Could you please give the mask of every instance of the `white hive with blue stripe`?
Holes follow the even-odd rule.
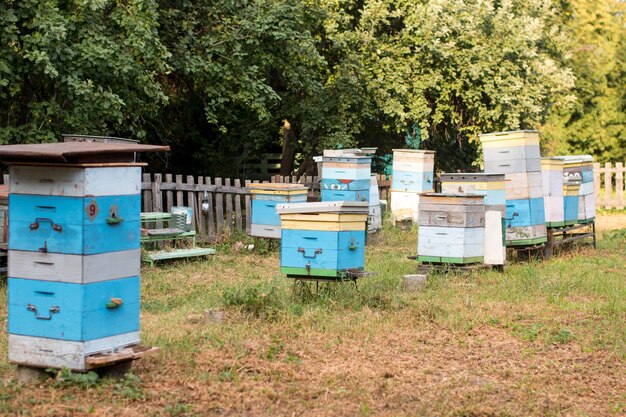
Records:
[[[545,221],[545,214],[541,167],[541,162],[538,131],[524,130],[520,131],[489,133],[479,135],[482,145],[485,172],[506,174],[506,226],[507,246],[525,247],[545,243],[547,239],[547,231]]]
[[[140,278],[140,255],[141,165],[134,163],[134,152],[165,150],[169,148],[137,145],[84,143],[61,143],[42,145],[12,145],[0,147],[0,156],[7,158],[10,165],[8,285],[8,302],[9,361],[35,367],[65,367],[75,370],[90,369],[87,358],[92,355],[139,344]]]
[[[393,154],[392,177],[390,211],[394,222],[408,220],[412,220],[414,223],[418,223],[419,209],[418,210],[420,195],[433,191],[434,169],[434,164],[435,152],[426,150],[398,149],[394,149]]]
[[[246,186],[250,189],[252,197],[252,210],[250,236],[279,239],[281,236],[280,216],[276,211],[276,205],[287,203],[306,202],[307,198],[308,188],[301,184],[269,183],[264,183],[260,184],[250,184]]]

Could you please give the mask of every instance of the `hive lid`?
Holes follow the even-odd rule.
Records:
[[[308,192],[308,188],[305,184],[289,183],[252,183],[245,186],[250,189],[251,193],[255,194],[256,193],[261,194],[269,192],[279,194],[305,194]]]
[[[302,203],[280,204],[276,206],[276,210],[279,214],[296,213],[340,213],[363,214],[369,214],[369,202],[345,201],[333,201],[331,202],[320,202]]]
[[[6,162],[38,162],[76,164],[85,163],[105,163],[114,162],[133,163],[135,158],[135,153],[169,151],[169,146],[146,145],[127,143],[70,142],[69,142],[60,143],[29,144],[15,145],[6,145],[0,146],[0,157]]]
[[[426,150],[406,149],[392,149],[393,152],[402,152],[418,154],[434,154],[435,152],[436,151],[430,150]]]
[[[472,205],[483,205],[485,196],[480,194],[475,194],[471,193],[435,193],[425,194],[420,197],[420,204],[430,202],[435,202],[440,205],[453,204],[458,204],[460,203]]]
[[[505,181],[505,174],[495,173],[447,173],[449,174],[441,173],[441,180],[444,182],[501,182]]]
[[[539,131],[535,130],[516,130],[518,131],[513,131],[495,132],[479,134],[479,139],[483,142],[488,142],[508,140],[524,139],[528,140],[532,138],[537,139],[539,138]]]

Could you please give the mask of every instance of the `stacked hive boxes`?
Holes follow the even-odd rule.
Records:
[[[483,157],[486,172],[503,173],[506,177],[506,191],[507,205],[506,210],[507,246],[525,246],[545,243],[547,239],[547,231],[545,221],[539,142],[539,135],[537,131],[515,131],[484,134],[480,135],[483,149]]]
[[[505,174],[477,173],[459,173],[457,174],[441,174],[442,193],[476,194],[484,196],[485,216],[484,263],[495,265],[504,265],[506,253],[505,242],[505,229],[506,199],[505,192]]]
[[[394,221],[399,221],[411,219],[417,224],[419,210],[418,210],[420,195],[433,191],[434,163],[435,151],[395,149],[393,154],[391,197],[391,213]]]
[[[321,199],[323,202],[332,201],[370,201],[370,194],[371,157],[359,156],[339,156],[335,157],[323,156],[322,161]]]
[[[368,204],[364,202],[343,202],[285,204],[277,206],[277,210],[280,215],[282,224],[281,249],[280,263],[282,272],[290,277],[301,278],[314,277],[312,278],[330,279],[343,278],[350,270],[362,270],[364,266],[364,258],[366,233],[365,229],[368,215]]]
[[[263,184],[250,184],[247,186],[250,190],[252,197],[252,210],[250,234],[251,236],[267,238],[280,238],[281,234],[280,218],[276,210],[276,205],[293,202],[306,202],[308,190],[304,185],[297,184],[265,183]]]
[[[563,160],[556,158],[541,158],[542,177],[545,217],[547,227],[559,227],[563,226],[565,221],[564,210],[564,191],[563,168]]]
[[[593,221],[596,213],[595,204],[595,195],[593,175],[593,157],[589,155],[573,155],[571,156],[562,156],[554,157],[563,160],[564,166],[563,175],[566,181],[576,180],[580,182],[579,192],[578,215],[578,223],[587,223]]]
[[[139,343],[140,279],[140,254],[141,166],[133,163],[100,164],[96,163],[64,165],[35,162],[40,165],[16,164],[10,166],[10,193],[8,306],[9,360],[15,363],[38,367],[65,367],[75,370],[89,369],[86,358],[90,355]],[[92,143],[79,144],[56,144],[62,149],[91,149]],[[45,145],[30,145],[34,154]],[[132,147],[130,157],[133,149],[142,150],[141,145]]]
[[[418,261],[425,262],[461,264],[483,262],[484,258],[484,247],[485,213],[484,196],[476,195],[452,194],[428,194],[420,197],[419,212],[418,244],[417,249]]]

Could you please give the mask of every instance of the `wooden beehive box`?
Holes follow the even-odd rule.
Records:
[[[565,181],[575,181],[580,182],[579,192],[578,219],[578,223],[585,223],[593,221],[596,215],[595,198],[595,192],[593,176],[593,157],[590,155],[570,155],[566,156],[560,156],[554,157],[562,160],[564,164],[563,176]]]
[[[12,145],[0,147],[0,155],[9,159],[10,167],[8,297],[9,360],[15,363],[38,367],[67,368],[82,371],[90,368],[89,357],[102,352],[110,352],[139,343],[140,280],[139,275],[140,256],[141,164],[134,163],[135,152],[168,150],[164,147],[127,144],[64,143],[40,145]]]
[[[322,156],[322,165],[321,201],[370,201],[370,195],[371,157],[359,156],[340,156],[334,157]]]
[[[424,262],[462,264],[484,262],[484,236],[485,214],[484,196],[480,195],[456,194],[431,194],[422,196],[420,200],[417,255],[419,261]]]
[[[281,217],[282,227],[280,264],[281,272],[289,277],[294,277],[332,279],[344,277],[348,271],[363,270],[365,253],[366,225],[368,214],[368,204],[364,202],[343,202],[303,203],[280,205],[276,208]]]
[[[433,190],[434,168],[435,151],[419,150],[393,149],[392,182],[391,188],[392,192],[424,192]]]
[[[281,231],[280,224],[280,217],[276,211],[276,205],[281,204],[295,202],[306,202],[308,190],[306,186],[299,184],[271,183],[265,183],[261,184],[250,184],[246,187],[250,189],[252,197],[252,209],[250,235],[255,237],[272,238],[280,238]]]
[[[544,195],[541,170],[541,162],[539,146],[539,133],[535,131],[524,131],[500,132],[479,135],[483,149],[483,157],[486,171],[506,174],[506,192],[507,206],[506,210],[507,246],[529,246],[547,242],[547,233],[545,221]]]
[[[541,159],[542,169],[542,179],[545,217],[547,227],[560,227],[564,225],[564,207],[563,190],[564,186],[563,175],[563,161],[557,158],[546,157]]]
[[[485,218],[484,263],[494,265],[503,265],[506,259],[505,236],[506,225],[505,223],[506,205],[505,182],[505,174],[479,173],[456,173],[452,174],[441,174],[442,193],[474,194],[485,196]],[[489,212],[497,212],[498,216],[493,218]]]

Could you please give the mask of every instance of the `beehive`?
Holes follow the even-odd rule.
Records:
[[[578,223],[587,223],[593,221],[596,215],[595,198],[595,192],[593,174],[593,157],[590,155],[572,155],[568,156],[560,156],[554,157],[563,161],[564,164],[563,175],[565,181],[576,181],[580,182],[579,192],[578,215]]]
[[[370,198],[371,157],[359,156],[340,156],[334,157],[322,156],[322,165],[321,198],[322,202],[333,201],[363,201],[368,202]]]
[[[485,171],[505,174],[506,180],[506,195],[507,203],[506,210],[507,246],[526,246],[545,243],[547,239],[547,231],[545,221],[545,216],[539,144],[539,133],[535,131],[514,131],[493,133],[479,135],[482,144]]]
[[[295,202],[306,202],[307,198],[308,188],[301,184],[265,183],[261,184],[248,184],[252,198],[252,209],[250,235],[255,237],[272,238],[280,238],[281,232],[280,221],[280,217],[276,211],[276,205],[281,204]]]
[[[377,178],[377,174],[372,174],[370,178],[370,198],[369,205],[368,228],[368,232],[376,232],[382,228],[382,217],[378,184]]]
[[[548,157],[541,160],[545,218],[547,227],[560,227],[565,224],[564,209],[564,191],[563,168],[563,162],[561,159]]]
[[[484,263],[494,265],[503,265],[506,257],[505,239],[505,219],[506,209],[505,174],[475,173],[456,173],[454,174],[441,174],[442,192],[452,194],[475,194],[484,196],[485,214]],[[497,213],[497,216],[491,216],[491,212]]]
[[[391,197],[390,209],[394,221],[400,221],[410,219],[417,223],[418,219],[419,210],[418,210],[420,195],[426,193],[433,191],[434,168],[435,152],[426,150],[393,149],[393,155]]]
[[[419,220],[417,254],[419,261],[424,262],[462,264],[483,262],[484,258],[485,197],[481,195],[455,194],[430,194],[421,196],[419,210]]]
[[[10,165],[8,299],[9,361],[36,367],[65,367],[75,370],[87,370],[87,357],[100,352],[112,352],[119,348],[139,344],[139,290],[140,252],[141,164],[134,163],[134,152],[165,150],[169,148],[138,145],[103,145],[95,143],[64,143],[44,145],[12,145],[0,147],[0,156],[8,157]]]
[[[362,270],[364,266],[366,227],[369,205],[365,202],[343,202],[301,203],[280,205],[276,208],[280,215],[282,224],[280,266],[282,273],[290,277],[318,277],[328,279],[341,278],[352,270]]]

